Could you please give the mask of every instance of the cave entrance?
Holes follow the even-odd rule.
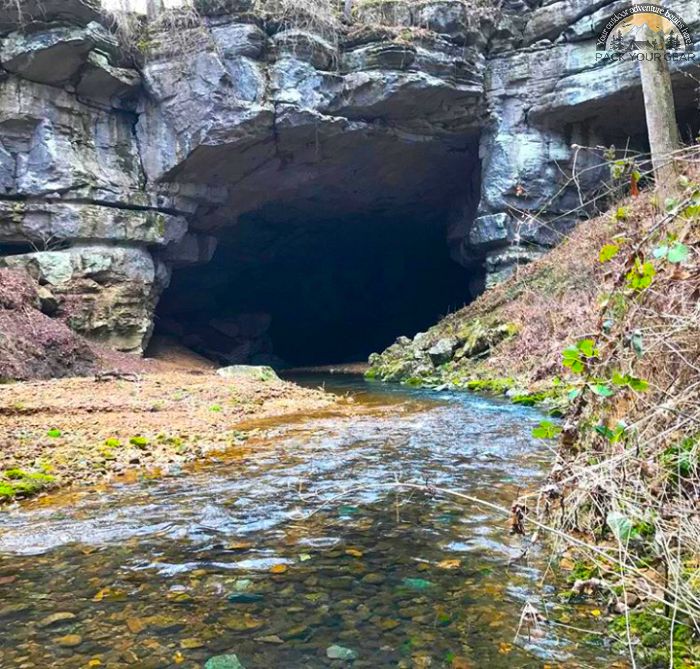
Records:
[[[251,141],[248,145],[207,147],[195,153],[169,177],[223,188],[227,194],[223,201],[201,206],[190,222],[190,234],[215,253],[196,254],[195,267],[171,258],[174,268],[171,284],[160,300],[156,315],[156,333],[175,335],[189,348],[223,364],[247,363],[297,367],[359,361],[391,344],[400,335],[410,336],[429,327],[448,312],[470,302],[483,287],[483,258],[465,258],[463,246],[465,224],[476,211],[480,190],[479,133],[472,129],[445,135],[400,132],[380,124],[356,123],[342,127],[315,122],[310,126],[279,123],[275,141]]]
[[[447,218],[444,211],[389,214],[380,212],[348,217],[314,218],[309,211],[243,216],[235,227],[218,233],[218,247],[211,261],[205,265],[177,270],[159,306],[156,331],[178,336],[185,345],[206,356],[226,364],[246,362],[298,366],[366,360],[370,352],[382,350],[400,335],[412,335],[434,324],[438,318],[468,302],[479,292],[484,279],[479,265],[466,269],[451,259],[447,242]]]

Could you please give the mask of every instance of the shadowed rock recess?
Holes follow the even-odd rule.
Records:
[[[356,0],[351,23],[332,25],[277,14],[274,5],[246,0],[198,0],[195,12],[173,11],[145,29],[142,19],[116,20],[94,0],[26,0],[18,17],[14,3],[0,3],[0,266],[28,270],[58,298],[57,316],[83,335],[123,351],[143,352],[155,327],[223,363],[262,361],[301,364],[365,357],[402,334],[413,334],[504,276],[517,264],[539,255],[577,222],[567,212],[607,174],[579,156],[577,167],[591,167],[576,187],[564,187],[574,165],[574,144],[643,147],[644,124],[637,64],[596,64],[595,36],[621,2],[510,0],[494,4],[439,0]],[[674,73],[680,115],[696,125],[695,82],[680,69],[698,70],[686,60]],[[677,0],[668,3],[694,31],[700,24],[700,5]]]

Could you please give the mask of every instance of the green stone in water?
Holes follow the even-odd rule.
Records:
[[[204,666],[204,669],[245,669],[244,665],[239,660],[235,654],[228,654],[226,655],[215,656],[209,659]]]
[[[427,580],[419,578],[404,578],[402,582],[402,586],[415,590],[424,590],[433,587],[433,583]]]
[[[360,511],[357,507],[349,505],[341,505],[338,510],[340,516],[349,516],[357,514]]]
[[[263,599],[263,595],[254,593],[236,592],[238,593],[232,593],[228,598],[230,602],[235,603],[253,603],[261,601]]]

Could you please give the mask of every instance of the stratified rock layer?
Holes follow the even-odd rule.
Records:
[[[77,331],[119,349],[140,352],[150,338],[157,299],[168,286],[171,271],[208,262],[216,251],[219,235],[253,212],[295,211],[298,216],[354,216],[366,211],[445,215],[452,258],[466,266],[484,264],[493,282],[558,241],[579,219],[571,212],[606,175],[580,146],[608,146],[645,133],[637,64],[606,64],[596,61],[595,37],[619,3],[607,0],[507,0],[498,10],[455,0],[356,0],[351,25],[319,26],[253,10],[251,2],[197,2],[201,16],[177,11],[143,30],[128,45],[116,22],[93,0],[23,2],[21,16],[10,3],[0,9],[0,265],[28,270],[60,299],[58,310]],[[682,76],[681,69],[699,69],[691,60],[674,65],[679,110],[695,109],[694,80]],[[700,26],[700,5],[674,0],[668,3],[694,29]],[[568,180],[574,168],[583,174],[574,187]]]

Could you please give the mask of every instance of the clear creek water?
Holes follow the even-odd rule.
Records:
[[[529,434],[541,417],[536,411],[476,396],[408,390],[326,378],[330,390],[354,393],[358,402],[410,407],[377,417],[323,418],[275,428],[263,441],[252,440],[239,453],[174,476],[90,491],[51,506],[33,505],[0,513],[0,668],[202,667],[210,657],[234,652],[246,669],[346,667],[490,667],[607,667],[621,659],[580,629],[596,628],[589,606],[562,604],[553,589],[541,585],[549,554],[535,549],[524,561],[510,562],[523,550],[522,538],[509,535],[508,519],[491,511],[422,492],[398,491],[385,485],[400,479],[450,488],[508,507],[518,492],[542,478],[552,455]],[[521,613],[528,601],[545,617],[570,627],[545,624],[515,638]],[[332,659],[339,652],[355,660]]]

